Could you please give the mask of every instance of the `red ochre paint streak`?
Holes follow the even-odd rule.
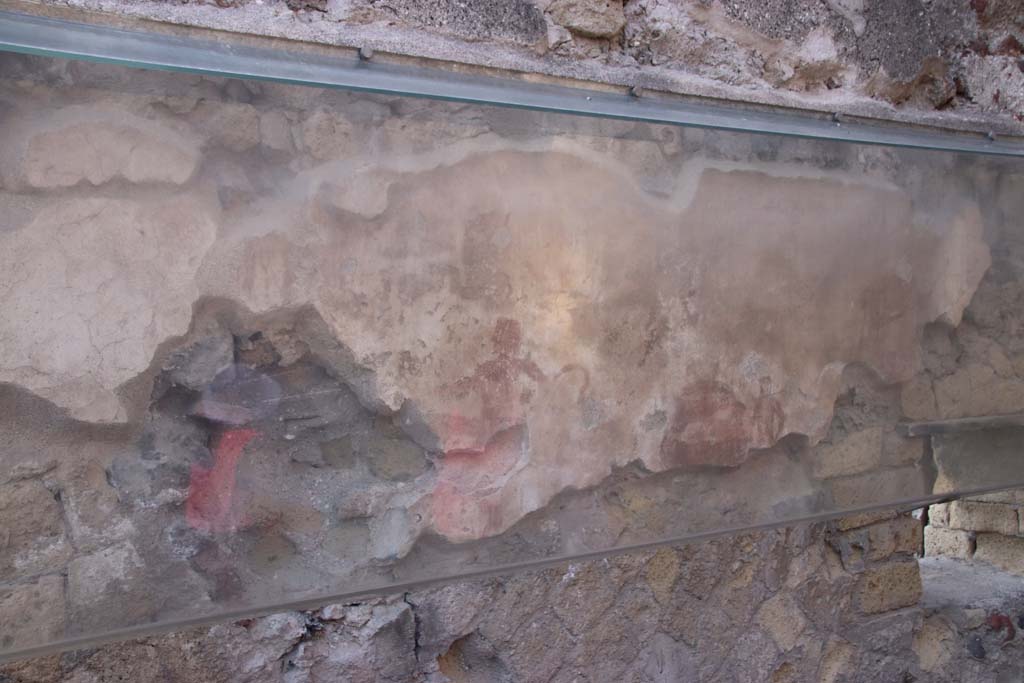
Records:
[[[241,515],[234,509],[234,500],[237,466],[246,445],[259,434],[255,429],[227,429],[217,437],[213,450],[214,463],[210,469],[193,463],[190,471],[189,494],[186,503],[186,519],[190,526],[198,530],[215,533],[234,531]]]

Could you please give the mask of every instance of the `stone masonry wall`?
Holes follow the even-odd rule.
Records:
[[[212,681],[295,683],[301,681],[465,683],[579,682],[675,683],[685,681],[853,683],[863,681],[1013,681],[1023,674],[1024,637],[1016,635],[1017,618],[1024,612],[1024,599],[1001,594],[998,575],[954,575],[952,590],[985,595],[983,599],[934,599],[921,604],[922,584],[914,554],[920,549],[920,523],[909,515],[879,514],[872,517],[750,534],[433,589],[299,613],[289,612],[0,666],[0,679],[7,683],[112,683],[116,681]]]
[[[921,679],[923,669],[912,646],[925,616],[917,604],[922,588],[914,555],[920,544],[920,524],[909,516],[888,516],[862,527],[860,519],[772,531],[570,565],[511,577],[459,584],[356,604],[327,606],[313,613],[288,613],[11,665],[0,669],[6,681],[73,681],[77,683],[123,680],[212,681],[478,682],[729,681],[864,681]],[[961,680],[948,670],[931,680]]]
[[[968,498],[947,503],[930,506],[928,513],[928,524],[924,530],[924,551],[926,556],[950,557],[965,560],[978,560],[995,566],[1005,571],[1024,576],[1024,536],[1021,532],[1020,515],[1024,498],[1019,491]]]
[[[960,327],[934,325],[925,332],[925,366],[922,373],[904,387],[903,410],[909,418],[925,420],[1021,413],[1024,409],[1024,368],[1022,364],[1024,311],[1020,304],[1024,291],[1021,281],[1023,247],[1014,235],[1007,235],[1004,248],[996,253],[991,271],[983,280]],[[1024,574],[1024,540],[1021,536],[1021,512],[1024,496],[1019,490],[973,497],[929,507],[924,535],[924,555],[982,561],[1016,574]],[[1016,430],[995,430],[987,433],[933,438],[940,479],[969,490],[972,472],[955,468],[943,471],[943,448],[972,448],[992,453],[1006,451],[1005,458],[1018,458],[1019,449],[1006,446]],[[1019,192],[1013,198],[1006,196],[1007,210],[1016,213],[1024,209]]]
[[[181,24],[345,46],[372,48],[376,51],[631,87],[904,120],[1021,134],[1024,94],[1024,15],[1017,0],[907,0],[894,3],[866,0],[541,0],[476,1],[440,0],[201,0],[171,3],[155,0],[67,0],[53,4]]]

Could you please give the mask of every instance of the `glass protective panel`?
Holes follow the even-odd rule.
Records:
[[[0,654],[38,652],[161,627],[253,613],[761,526],[849,514],[1024,484],[1019,413],[1023,411],[1022,162],[1012,160],[601,119],[2,54],[0,75]],[[985,418],[963,430],[949,418]]]

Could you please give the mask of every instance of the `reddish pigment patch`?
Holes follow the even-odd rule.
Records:
[[[1024,45],[1013,35],[1008,35],[996,49],[996,54],[1011,56],[1018,56],[1024,53]]]
[[[677,398],[673,419],[661,445],[662,456],[673,466],[692,465],[736,466],[744,461],[752,444],[767,446],[774,443],[781,435],[785,418],[780,405],[773,396],[760,396],[749,406],[740,401],[729,387],[719,382],[700,382],[685,388]]]
[[[481,451],[447,451],[439,464],[438,480],[431,498],[431,513],[435,529],[447,538],[458,541],[472,539],[500,531],[501,514],[496,502],[489,497],[500,490],[506,478],[516,467],[522,458],[524,433],[522,428],[514,428],[496,434]]]
[[[235,505],[236,469],[245,447],[259,433],[254,429],[227,429],[217,437],[213,450],[214,462],[210,469],[193,463],[190,471],[189,494],[186,503],[186,521],[195,529],[210,533],[234,532],[242,518]]]
[[[990,629],[998,632],[1005,628],[1007,633],[1003,642],[1008,642],[1014,639],[1016,632],[1015,628],[1009,616],[996,612],[988,616],[987,622]]]
[[[443,419],[442,439],[444,450],[449,453],[481,453],[487,442],[493,435],[522,423],[526,412],[526,404],[532,395],[531,385],[544,380],[544,375],[537,365],[522,353],[522,331],[518,321],[499,317],[491,337],[493,356],[477,366],[473,373],[441,388],[441,393],[451,400],[451,411]]]

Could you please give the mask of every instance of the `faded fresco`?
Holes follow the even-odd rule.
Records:
[[[910,381],[922,369],[921,335],[931,322],[956,326],[990,265],[992,236],[1005,228],[1006,214],[979,189],[1005,174],[998,167],[955,156],[604,121],[5,56],[0,59],[0,453],[0,512],[7,528],[0,580],[22,587],[5,605],[33,604],[29,623],[2,647],[235,608],[393,585],[703,532],[798,518],[932,493],[936,474],[924,465],[923,441],[876,429],[879,457],[861,468],[826,448],[836,404],[853,383],[889,385]]]

